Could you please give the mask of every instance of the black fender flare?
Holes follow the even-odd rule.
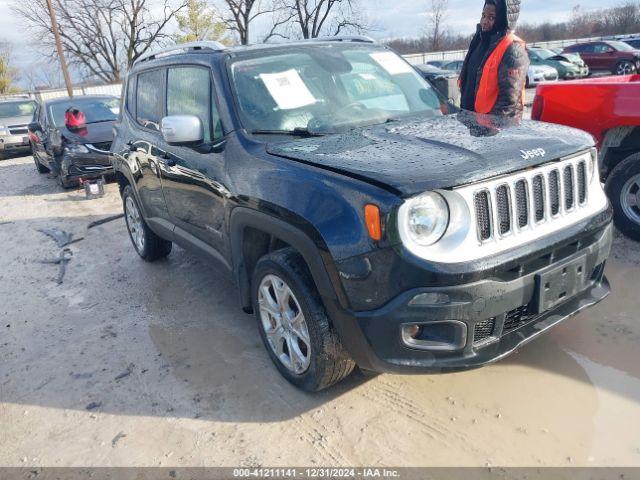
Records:
[[[137,183],[134,175],[131,171],[126,161],[120,158],[116,155],[112,154],[112,158],[111,162],[114,169],[114,174],[116,175],[116,179],[118,178],[118,174],[122,175],[131,187],[133,191],[134,195],[142,214],[143,218],[147,219],[147,213],[145,209],[145,206],[141,200],[138,190],[136,187]]]
[[[298,227],[281,219],[260,211],[244,207],[235,207],[231,213],[230,218],[230,239],[234,280],[240,291],[240,301],[244,310],[251,308],[251,279],[248,274],[244,260],[243,246],[244,230],[248,228],[253,228],[275,237],[285,242],[301,254],[307,265],[321,297],[326,301],[338,302],[345,307],[349,304],[339,279],[339,275],[330,257],[328,249],[317,231],[305,221],[306,226],[316,234],[316,241]]]

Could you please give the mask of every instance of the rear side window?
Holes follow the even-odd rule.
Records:
[[[138,123],[147,128],[159,130],[159,126],[163,113],[163,88],[164,70],[153,70],[138,75],[136,95],[136,118]]]
[[[575,51],[579,53],[594,53],[596,47],[592,44],[587,44],[585,45],[580,45],[574,48],[574,52]]]
[[[208,142],[221,137],[222,133],[219,117],[215,104],[209,69],[194,67],[178,67],[168,69],[167,86],[167,115],[195,115],[201,119],[204,129],[204,141]]]

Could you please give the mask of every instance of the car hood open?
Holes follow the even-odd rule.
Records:
[[[345,133],[267,144],[267,151],[271,154],[323,168],[371,183],[403,196],[408,196],[436,189],[444,189],[472,183],[524,169],[585,150],[594,145],[590,134],[574,129],[535,121],[520,121],[466,112],[458,114],[434,118],[415,118],[371,127],[355,129]]]
[[[565,54],[559,54],[557,55],[549,58],[548,60],[560,62],[561,61],[571,63],[576,65],[577,66],[582,66],[584,63],[581,58],[577,55]]]

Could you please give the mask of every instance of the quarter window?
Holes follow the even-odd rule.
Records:
[[[135,76],[131,75],[128,79],[127,85],[126,108],[131,115],[135,117]]]
[[[139,74],[137,85],[136,114],[136,119],[142,126],[158,130],[161,119],[163,115],[162,97],[163,89],[163,70],[155,70]]]
[[[194,67],[181,67],[168,69],[167,90],[167,115],[195,115],[201,119],[204,129],[204,141],[208,142],[221,137],[222,133],[219,116],[215,105],[209,70],[204,68]],[[213,126],[213,138],[212,135],[212,124]]]

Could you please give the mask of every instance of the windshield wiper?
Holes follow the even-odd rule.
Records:
[[[297,127],[292,130],[267,130],[257,129],[251,131],[252,134],[265,135],[285,135],[303,137],[311,137],[322,136],[325,134],[310,131],[308,128]]]
[[[101,120],[97,120],[89,122],[86,122],[87,125],[90,124],[102,123],[114,121],[117,119],[103,119]]]

